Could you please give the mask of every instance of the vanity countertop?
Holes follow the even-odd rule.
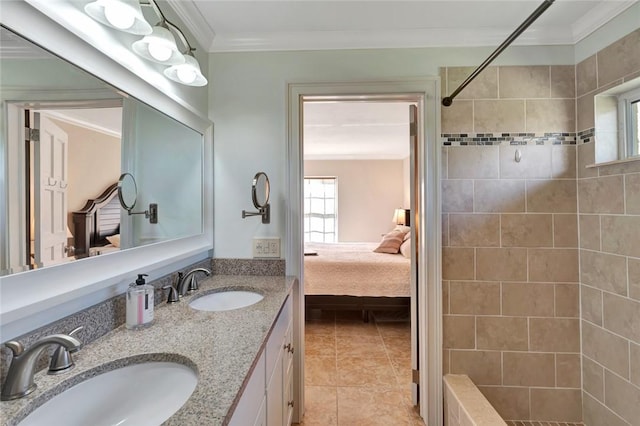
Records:
[[[149,361],[174,361],[189,365],[198,371],[198,384],[188,401],[163,425],[225,425],[227,415],[234,405],[253,367],[253,363],[266,341],[270,330],[290,290],[296,281],[294,277],[274,276],[233,276],[215,275],[199,281],[199,289],[193,296],[189,295],[177,303],[169,305],[165,303],[156,306],[153,326],[139,330],[128,330],[123,325],[84,347],[74,355],[76,367],[67,373],[55,376],[47,375],[45,371],[37,373],[34,380],[38,387],[33,393],[21,399],[0,403],[0,417],[2,425],[14,425],[55,394],[80,382],[84,376],[117,368],[128,364]],[[191,299],[210,292],[227,288],[237,290],[254,290],[264,295],[264,299],[253,305],[240,309],[218,312],[210,312],[194,310],[188,306]]]

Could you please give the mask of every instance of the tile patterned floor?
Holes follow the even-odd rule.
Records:
[[[303,426],[377,426],[425,425],[411,404],[410,326],[408,322],[363,323],[360,313],[323,311],[321,315],[306,321],[305,358],[306,379],[305,390],[305,414]]]
[[[583,423],[575,423],[555,422],[533,421],[507,421],[507,426],[584,426]]]

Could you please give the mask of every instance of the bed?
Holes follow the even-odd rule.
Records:
[[[362,310],[367,321],[372,310],[402,310],[409,307],[411,292],[411,260],[401,254],[377,253],[373,251],[379,243],[305,243],[304,270],[305,298],[307,309],[329,309],[333,310],[352,309]]]
[[[74,228],[74,237],[75,257],[80,258],[97,255],[119,250],[119,240],[121,207],[117,195],[117,183],[113,183],[95,198],[88,200],[83,208],[72,213],[72,217]]]

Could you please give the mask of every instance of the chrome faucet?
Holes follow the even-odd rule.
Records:
[[[49,345],[53,344],[62,346],[71,353],[78,351],[83,344],[75,337],[63,334],[54,334],[42,338],[35,342],[29,349],[25,350],[23,345],[17,341],[10,341],[4,344],[11,349],[13,353],[13,357],[7,373],[7,376],[1,390],[0,399],[4,401],[21,398],[32,392],[36,387],[34,380],[35,369],[37,361],[43,350]]]
[[[198,289],[198,284],[194,273],[203,272],[207,276],[211,276],[211,271],[205,268],[196,268],[183,275],[179,273],[179,278],[178,283],[176,288],[179,295],[183,296],[189,291],[194,291]]]

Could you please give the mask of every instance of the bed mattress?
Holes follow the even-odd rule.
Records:
[[[410,297],[410,285],[411,263],[409,259],[400,254],[373,253],[379,243],[305,243],[305,252],[313,255],[304,255],[304,275],[305,295],[334,295],[357,296],[386,297]]]

